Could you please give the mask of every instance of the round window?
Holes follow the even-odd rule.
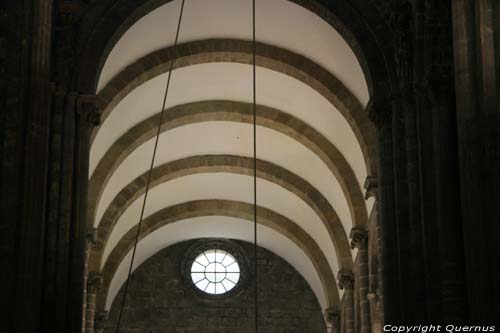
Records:
[[[240,279],[240,267],[235,257],[226,251],[219,249],[211,249],[205,251],[198,255],[192,264],[191,269],[191,279],[197,288],[206,293],[216,295],[223,294],[229,291],[235,287]]]

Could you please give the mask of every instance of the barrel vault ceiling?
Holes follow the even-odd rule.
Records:
[[[157,155],[134,267],[167,246],[181,241],[202,237],[223,237],[253,241],[253,170],[251,0],[187,0],[181,25],[178,50],[172,48],[181,1],[168,2],[141,18],[118,38],[103,66],[97,88],[99,101],[103,108],[102,125],[93,132],[90,164],[89,217],[97,231],[97,243],[90,255],[89,268],[104,272],[106,292],[100,302],[108,309],[126,277],[144,193],[170,61],[175,61]],[[336,305],[341,297],[336,278],[339,269],[351,270],[355,252],[349,247],[349,232],[353,227],[365,224],[374,202],[363,198],[363,185],[366,177],[374,175],[373,129],[364,112],[369,96],[366,80],[355,54],[331,24],[313,12],[293,2],[282,0],[258,0],[256,5],[257,71],[257,165],[258,244],[287,260],[309,283],[323,309]]]

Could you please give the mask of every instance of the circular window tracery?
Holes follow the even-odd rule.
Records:
[[[192,281],[197,288],[202,291],[209,294],[216,295],[227,293],[235,287],[240,279],[240,267],[237,261],[233,255],[226,251],[221,249],[210,249],[203,252],[196,257],[191,266],[191,277]]]

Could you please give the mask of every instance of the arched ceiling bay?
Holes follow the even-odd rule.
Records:
[[[253,183],[250,176],[222,173],[214,175],[198,174],[175,179],[151,190],[151,203],[148,207],[148,217],[166,207],[172,206],[195,200],[207,200],[215,198],[219,200],[235,200],[249,204],[253,203],[251,190]],[[260,192],[263,203],[258,206],[271,209],[275,212],[289,219],[304,230],[320,245],[325,253],[336,253],[329,236],[329,232],[311,208],[297,197],[284,189],[265,181],[259,181]],[[137,216],[140,212],[142,196],[136,200],[123,212],[117,224],[123,227],[113,229],[103,252],[102,266],[106,261],[109,254],[127,231],[137,224]],[[225,179],[231,181],[231,186],[226,188],[214,197],[210,190]],[[328,256],[332,273],[334,274],[340,269],[335,256]],[[273,200],[276,195],[284,196],[287,201],[284,206],[285,200]],[[173,198],[167,195],[175,191],[179,195]],[[234,195],[237,191],[241,195]],[[166,196],[169,200],[163,200]]]
[[[281,111],[257,105],[257,135],[260,141],[266,142],[265,149],[258,152],[258,158],[272,162],[302,176],[323,194],[338,213],[345,229],[349,230],[352,218],[355,225],[362,225],[366,217],[364,199],[349,165],[337,149],[323,136],[303,122]],[[241,123],[246,124],[253,122],[252,104],[227,101],[204,101],[177,106],[168,110],[163,120],[162,131],[174,131],[165,133],[160,138],[163,149],[169,152],[167,159],[172,160],[192,155],[201,155],[207,153],[230,153],[250,156],[251,134]],[[90,181],[89,204],[89,215],[96,225],[101,218],[102,213],[112,199],[126,183],[130,176],[134,177],[147,168],[146,162],[153,148],[153,139],[159,119],[158,113],[132,128],[115,142],[93,173]],[[278,132],[278,142],[265,135],[271,133],[268,129]],[[202,123],[215,121],[234,122],[209,124],[208,129]],[[162,163],[164,155],[159,155],[160,160],[156,163]],[[352,213],[348,216],[346,204]],[[192,133],[204,133],[204,135],[192,135]],[[95,210],[97,202],[99,206],[95,216]],[[333,183],[328,181],[328,176],[332,179]],[[329,168],[331,175],[324,169]],[[264,132],[259,126],[265,127]],[[338,195],[341,190],[344,195]]]
[[[168,2],[138,20],[124,33],[111,50],[102,70],[98,85],[98,97],[104,108],[103,123],[94,133],[90,159],[89,224],[97,227],[98,240],[92,250],[89,265],[91,270],[106,272],[104,283],[109,287],[109,294],[99,296],[100,305],[108,308],[125,278],[130,257],[130,246],[124,246],[137,226],[144,189],[144,175],[148,168],[153,148],[153,137],[163,98],[169,61],[176,59],[166,106],[167,113],[160,138],[152,185],[146,207],[145,220],[158,219],[156,227],[146,230],[139,244],[135,267],[162,248],[183,240],[204,237],[224,237],[253,241],[253,233],[249,216],[231,215],[229,202],[236,201],[249,207],[253,204],[252,156],[253,136],[251,113],[247,113],[252,101],[252,69],[248,42],[251,38],[251,0],[187,0],[180,32],[181,52],[171,49],[180,7],[180,1]],[[374,202],[363,200],[363,185],[367,176],[375,175],[374,133],[363,109],[369,98],[366,81],[356,57],[348,45],[330,25],[308,10],[292,2],[281,0],[257,0],[257,104],[257,159],[259,213],[266,209],[287,222],[282,226],[266,224],[263,215],[259,231],[258,244],[281,256],[296,268],[310,284],[323,308],[336,305],[339,297],[334,277],[339,269],[351,270],[354,252],[349,249],[348,234],[353,226],[363,227]],[[188,216],[162,226],[162,212],[191,202],[218,201],[218,216]],[[181,166],[173,175],[168,165]]]
[[[266,128],[258,127],[257,134],[260,142],[266,143],[258,150],[257,158],[271,162],[299,175],[310,183],[324,195],[336,211],[345,229],[349,230],[352,220],[347,200],[344,195],[338,195],[343,192],[339,183],[326,164],[313,152],[289,137]],[[166,154],[159,154],[156,165],[186,157],[207,154],[227,154],[250,157],[252,156],[252,132],[247,124],[222,122],[193,124],[173,129],[160,136],[161,149],[170,152]],[[113,199],[128,182],[149,169],[148,159],[154,146],[154,138],[152,138],[131,153],[120,165],[113,174],[103,193],[98,205],[94,224],[97,225],[105,210]],[[358,191],[360,196],[362,191]],[[214,191],[214,195],[218,192]]]
[[[332,142],[348,161],[356,175],[361,188],[367,174],[366,165],[361,148],[352,129],[339,111],[325,98],[315,90],[301,82],[281,73],[263,68],[257,68],[258,77],[257,94],[259,104],[285,111],[310,125]],[[166,108],[195,101],[226,99],[244,102],[252,102],[252,68],[248,65],[232,63],[210,63],[189,66],[178,69],[173,72]],[[166,82],[168,74],[162,74],[144,83],[123,98],[108,116],[99,129],[93,143],[91,154],[90,173],[94,170],[95,166],[113,143],[130,128],[137,123],[160,111]]]
[[[256,5],[256,37],[258,41],[281,47],[306,56],[326,69],[339,78],[350,91],[366,106],[369,98],[367,85],[360,65],[353,52],[337,31],[315,14],[292,2],[284,0],[257,0]],[[172,1],[158,8],[140,19],[121,37],[107,58],[99,80],[98,91],[125,67],[144,55],[173,44],[180,5],[180,1]],[[230,38],[252,40],[251,0],[188,0],[186,4],[179,38],[180,42],[214,38]]]
[[[251,159],[243,159],[233,156],[221,155],[223,156],[206,156],[192,157],[166,164],[154,170],[146,214],[148,216],[159,210],[165,205],[175,205],[191,199],[198,200],[214,198],[233,199],[251,203],[252,197]],[[350,255],[347,239],[334,211],[324,198],[309,185],[297,177],[281,175],[275,177],[274,172],[280,173],[284,171],[275,170],[275,166],[267,162],[258,162],[258,189],[259,205],[270,208],[293,221],[307,231],[320,245],[325,253],[334,253],[338,256],[329,256],[333,273],[340,268],[350,268]],[[137,223],[142,201],[138,194],[144,193],[144,175],[125,188],[114,200],[105,213],[100,225],[101,229],[94,252],[101,253],[100,249],[104,248],[104,257],[111,250],[118,239]],[[337,257],[341,261],[342,267],[337,264]],[[175,196],[169,195],[176,192]]]

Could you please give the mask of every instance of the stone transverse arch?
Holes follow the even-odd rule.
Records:
[[[326,198],[305,180],[281,167],[266,161],[257,160],[257,177],[267,180],[285,188],[299,197],[313,209],[328,230],[330,238],[336,250],[337,258],[341,269],[352,269],[352,258],[348,240],[343,227],[337,215]],[[164,164],[153,169],[151,184],[151,188],[173,179],[192,174],[222,172],[249,175],[253,175],[254,165],[252,158],[229,155],[206,155],[202,156],[193,156]],[[104,249],[113,229],[122,213],[138,198],[145,192],[147,177],[147,172],[128,184],[113,200],[106,210],[98,226],[96,243],[92,248],[89,261],[89,271],[100,271]]]
[[[340,184],[347,201],[355,226],[362,226],[366,224],[367,217],[365,203],[360,187],[350,166],[340,152],[322,135],[299,119],[276,109],[258,105],[257,110],[257,125],[267,127],[291,137],[310,149],[328,166]],[[159,113],[136,125],[128,131],[113,144],[100,161],[92,175],[89,186],[89,227],[94,223],[96,208],[102,193],[113,173],[131,152],[156,134],[159,118]],[[206,101],[202,102],[195,102],[177,106],[166,110],[161,131],[165,131],[188,124],[218,120],[248,123],[253,123],[253,112],[251,104],[242,102],[224,101]]]
[[[175,59],[174,69],[198,64],[218,62],[229,62],[247,64],[252,64],[252,43],[248,41],[229,39],[210,39],[180,44],[176,49],[169,47],[157,51],[145,56],[130,65],[112,79],[97,96],[102,110],[101,121],[104,121],[118,103],[129,93],[141,84],[155,77],[168,71],[172,60]],[[337,108],[350,125],[357,139],[363,153],[368,175],[376,175],[376,166],[375,129],[362,105],[336,77],[320,66],[305,57],[277,47],[257,42],[256,50],[257,54],[257,66],[273,70],[287,75],[305,83],[324,97]],[[95,138],[98,128],[93,131],[92,137]]]
[[[253,205],[247,203],[229,200],[216,200],[200,200],[187,202],[162,209],[144,220],[139,237],[140,240],[164,226],[168,224],[195,217],[206,216],[223,216],[240,218],[253,222]],[[258,207],[257,211],[258,223],[271,228],[283,234],[304,251],[313,264],[319,276],[329,306],[339,304],[339,296],[335,280],[325,256],[314,240],[301,228],[294,222],[275,212],[266,208]],[[117,269],[129,251],[133,248],[137,231],[137,225],[125,234],[111,252],[102,269],[103,279],[103,288],[97,296],[96,305],[99,310],[105,310],[105,306],[111,281]]]
[[[320,17],[339,33],[353,51],[363,70],[371,96],[377,96],[377,101],[383,103],[390,100],[391,93],[397,93],[398,82],[395,70],[396,64],[394,57],[394,51],[391,47],[394,33],[374,3],[360,0],[341,0],[326,2],[315,0],[289,0]],[[84,93],[95,93],[99,76],[109,54],[117,42],[133,24],[149,13],[172,0],[148,0],[139,2],[126,0],[101,0],[98,6],[92,6],[83,19],[79,36],[78,47],[82,56],[74,79],[75,89]]]

